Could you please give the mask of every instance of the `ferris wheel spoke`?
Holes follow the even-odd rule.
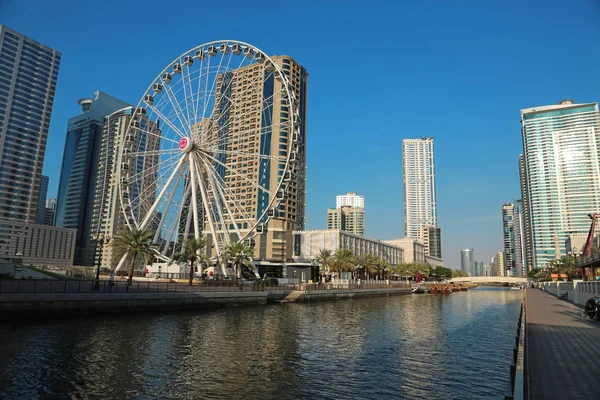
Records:
[[[219,190],[214,184],[211,170],[204,167],[206,173],[206,177],[205,186],[206,184],[207,194],[212,192],[212,198],[208,200],[210,201],[209,208],[211,207],[212,215],[216,223],[217,231],[218,233],[223,232],[226,239],[223,241],[227,244],[229,244],[229,230],[226,218],[225,217],[222,206],[222,200],[220,196]],[[201,161],[197,160],[198,165],[200,170]],[[213,190],[208,190],[209,188]]]
[[[152,105],[148,105],[148,106],[152,111],[156,113],[158,117],[164,121],[168,126],[182,138],[186,136],[173,124],[171,120],[165,117],[164,116],[157,108]],[[171,139],[172,142],[179,143],[176,141]]]
[[[165,160],[158,162],[153,163],[153,165],[148,168],[142,169],[141,171],[137,172],[133,175],[126,177],[128,185],[133,184],[138,181],[138,178],[160,168],[165,168],[167,171],[171,167],[176,164],[179,159],[176,154],[172,156]]]
[[[190,116],[190,103],[193,109],[194,100],[194,96],[193,91],[191,87],[191,81],[189,68],[187,66],[184,62],[185,61],[180,59],[180,65],[182,66],[182,70],[181,74],[185,105],[185,111],[187,116],[188,126],[189,127],[196,123],[194,112]],[[188,100],[191,96],[191,102],[188,102]],[[187,74],[187,80],[185,79]]]
[[[163,228],[165,221],[167,218],[171,204],[173,203],[173,199],[176,192],[181,179],[182,178],[184,169],[180,167],[175,179],[175,183],[166,203],[165,208],[163,212],[158,226],[154,238],[154,242],[157,242]]]
[[[163,81],[163,88],[166,93],[169,100],[175,112],[184,132],[189,133],[187,129],[190,125],[188,120],[186,120],[184,114],[183,116],[183,111],[175,93],[173,91],[171,84]]]
[[[194,174],[194,179],[193,177],[192,182],[194,182],[194,186],[198,184],[206,217],[208,221],[215,244],[215,246],[217,253],[220,253],[220,244],[215,227],[205,186],[197,164],[193,157],[190,157],[190,161],[191,169]],[[192,195],[193,202],[196,203],[195,198],[195,193],[193,188]],[[196,214],[195,213],[194,218],[195,219],[194,224],[197,225],[198,221]],[[196,205],[194,203],[194,210],[197,210]],[[197,232],[197,228],[195,227],[195,228]]]
[[[249,214],[247,212],[240,202],[235,194],[230,192],[230,190],[225,186],[227,186],[223,180],[217,173],[212,174],[216,177],[217,181],[220,186],[221,192],[223,194],[227,201],[231,202],[231,203],[235,209],[234,211],[242,216],[242,219],[248,222],[254,221],[254,218]],[[206,161],[204,162],[209,165],[211,164]]]
[[[140,128],[132,127],[138,132],[144,134],[150,135],[158,138],[164,140],[172,142],[176,144],[178,144],[178,142],[172,139],[164,137],[159,134],[155,132],[148,131]]]
[[[132,152],[127,154],[129,157],[146,156],[169,154],[181,153],[181,150],[178,148],[173,148],[171,149],[165,149],[150,151]]]
[[[202,160],[205,169],[211,176],[213,190],[220,196],[227,212],[228,213],[230,222],[233,226],[235,231],[240,241],[243,237],[236,222],[236,219],[229,206],[229,201],[226,197],[223,191],[223,187],[220,185],[216,176],[217,175],[212,168],[212,166],[204,160]],[[219,202],[216,203],[219,204]]]
[[[236,177],[240,177],[241,178],[252,185],[253,186],[262,190],[269,194],[270,196],[274,196],[274,194],[264,187],[257,182],[255,182],[246,177],[246,176],[239,174],[234,170],[230,167],[213,157],[207,154],[204,154],[204,156],[210,159],[218,164],[222,166],[232,175]]]
[[[175,176],[183,165],[185,157],[181,157],[175,168],[170,175],[162,189],[147,213],[146,216],[140,225],[140,229],[146,229],[152,217],[153,213],[164,195]]]
[[[213,79],[210,91],[207,95],[207,99],[214,98],[212,94],[216,92],[215,89],[216,87],[217,77],[216,75],[214,79]],[[218,68],[217,69],[217,75],[221,68],[224,57],[221,55]],[[203,111],[203,115],[206,115],[206,109],[209,103],[205,102],[205,106]],[[233,52],[230,51],[229,54],[230,54],[229,61],[229,63],[232,57],[233,53]]]
[[[271,160],[277,162],[282,163],[287,161],[287,156],[273,156],[265,154],[261,154],[257,152],[245,152],[229,150],[209,149],[219,153],[241,157],[249,157],[259,159],[267,160]]]

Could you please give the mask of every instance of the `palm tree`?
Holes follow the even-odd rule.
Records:
[[[560,266],[560,270],[565,273],[567,277],[567,281],[569,281],[570,277],[574,275],[577,269],[574,257],[568,256],[562,256],[558,261],[558,262]]]
[[[377,264],[378,258],[370,254],[364,254],[359,256],[356,261],[358,265],[362,268],[369,279],[372,273],[377,272]]]
[[[203,237],[199,237],[198,239],[194,238],[188,238],[184,243],[181,252],[175,255],[174,260],[179,262],[183,262],[190,263],[189,285],[191,286],[193,283],[194,271],[194,262],[199,262],[202,258],[199,251],[205,247],[205,241]]]
[[[157,245],[153,243],[154,232],[147,231],[133,228],[135,229],[126,229],[113,237],[116,258],[121,258],[125,253],[130,260],[128,279],[128,286],[131,286],[134,272],[135,263],[137,259],[141,259],[147,262],[151,262],[156,253],[156,249]]]
[[[356,259],[352,252],[346,249],[339,249],[335,251],[334,258],[331,266],[331,270],[338,273],[341,280],[341,273],[347,271],[352,271],[354,268]]]
[[[328,272],[329,272],[331,265],[333,261],[333,258],[331,250],[321,249],[318,254],[316,258],[317,263],[319,263],[320,267],[324,270]]]
[[[232,243],[225,248],[223,255],[224,260],[234,266],[236,277],[241,276],[242,269],[244,266],[250,269],[251,267],[251,257],[253,254],[253,249],[247,245],[243,242],[236,242]]]

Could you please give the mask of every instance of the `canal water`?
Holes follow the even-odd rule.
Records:
[[[412,295],[305,304],[291,304],[209,311],[88,316],[50,321],[0,325],[0,399],[84,398],[145,399],[382,399],[386,398],[425,399],[483,399],[502,398],[506,390],[522,292],[500,288],[479,288],[449,295]]]

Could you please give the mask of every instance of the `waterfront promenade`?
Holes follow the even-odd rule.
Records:
[[[594,399],[600,397],[599,361],[600,357],[600,322],[581,318],[582,308],[537,289],[527,289],[526,298],[527,365],[530,399]]]

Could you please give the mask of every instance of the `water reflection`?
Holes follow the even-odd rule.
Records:
[[[478,289],[449,295],[421,295],[352,300],[304,305],[292,304],[265,307],[166,314],[140,314],[87,317],[51,322],[0,326],[0,398],[43,398],[47,397],[82,398],[247,398],[278,399],[308,397],[331,398],[482,398],[501,397],[504,392],[522,292],[499,289]]]

